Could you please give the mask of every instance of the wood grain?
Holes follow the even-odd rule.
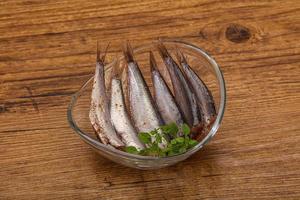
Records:
[[[269,0],[241,1],[237,0],[225,1],[198,0],[184,1],[160,1],[156,0],[142,1],[108,1],[50,0],[46,1],[22,0],[0,1],[0,199],[300,199],[300,42],[300,5],[298,0],[279,1]],[[172,167],[155,171],[141,171],[120,166],[99,156],[79,139],[68,126],[66,119],[66,108],[71,96],[93,72],[96,39],[100,42],[113,41],[110,56],[120,51],[119,45],[126,39],[131,40],[134,46],[148,42],[158,37],[179,37],[202,47],[216,59],[223,70],[226,81],[228,98],[225,118],[218,134],[209,145],[189,159]]]

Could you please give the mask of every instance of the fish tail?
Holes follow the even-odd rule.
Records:
[[[150,51],[150,64],[151,72],[156,71],[157,71],[157,65],[154,55],[152,51]]]
[[[133,51],[131,46],[129,42],[127,41],[123,47],[123,53],[125,57],[125,59],[128,63],[133,62],[134,62]]]
[[[100,48],[101,48],[98,41],[97,42],[97,48],[96,53],[97,51],[96,61],[104,65],[105,61],[105,59],[108,49],[110,45],[110,43],[108,43],[103,54],[100,52]]]
[[[170,56],[170,55],[165,46],[160,40],[157,45],[157,47],[159,51],[159,53],[163,59],[169,58]]]

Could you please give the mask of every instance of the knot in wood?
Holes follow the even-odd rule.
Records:
[[[227,28],[225,34],[226,34],[226,38],[230,41],[236,43],[240,43],[245,42],[249,40],[251,36],[250,30],[248,28],[238,24],[230,24]]]

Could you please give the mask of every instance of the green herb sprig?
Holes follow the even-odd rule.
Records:
[[[198,144],[198,141],[194,140],[189,137],[190,133],[190,129],[187,124],[183,124],[179,127],[174,123],[170,123],[170,124],[162,126],[149,132],[142,132],[138,134],[140,141],[145,144],[146,148],[142,150],[138,150],[133,146],[129,146],[125,148],[125,151],[129,153],[147,156],[154,156],[163,157],[176,155],[181,154]],[[160,148],[159,144],[161,144],[163,140],[168,141],[166,148]],[[167,138],[173,138],[170,140]]]

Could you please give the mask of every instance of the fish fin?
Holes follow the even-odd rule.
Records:
[[[163,59],[169,58],[170,56],[170,55],[165,46],[162,42],[163,41],[159,41],[157,45],[157,47],[159,51],[159,53]]]
[[[107,52],[110,45],[110,43],[108,43],[103,54],[101,54],[100,49],[101,48],[97,39],[97,48],[96,53],[97,51],[96,61],[104,65]]]
[[[132,62],[136,62],[134,60],[132,47],[131,46],[129,42],[127,41],[123,47],[123,53],[125,57],[125,59],[128,63]]]
[[[151,72],[156,71],[158,71],[157,65],[154,55],[152,51],[150,51],[150,64]]]

